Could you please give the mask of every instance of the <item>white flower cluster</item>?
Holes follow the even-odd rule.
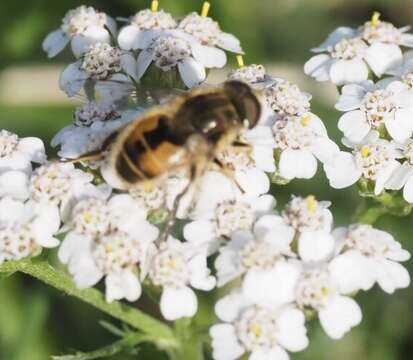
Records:
[[[413,35],[405,33],[409,28],[398,29],[390,23],[381,21],[376,12],[371,20],[358,29],[339,28],[315,51],[326,51],[330,54],[318,55],[308,61],[304,71],[320,80],[329,80],[338,85],[342,85],[340,96],[335,106],[337,110],[344,112],[338,122],[338,128],[344,133],[343,143],[352,152],[338,152],[323,165],[332,188],[343,188],[351,185],[362,179],[376,196],[381,194],[384,190],[399,190],[403,188],[403,197],[408,203],[413,203],[413,183],[410,153],[413,131],[413,90],[411,84],[413,67],[411,62],[412,52],[408,51],[403,55],[400,46],[413,47]],[[369,69],[367,63],[378,81],[368,80]],[[339,50],[343,52],[339,57]]]
[[[309,179],[315,175],[317,170],[317,160],[323,163],[329,162],[339,151],[337,146],[328,136],[327,131],[321,119],[311,112],[311,95],[300,90],[298,86],[286,80],[267,75],[262,65],[249,65],[234,71],[229,75],[229,79],[235,79],[244,81],[260,92],[263,106],[263,114],[261,122],[272,129],[278,168],[277,174],[281,181],[290,180],[297,178]]]
[[[408,260],[410,255],[390,234],[367,225],[358,224],[332,230],[333,221],[331,213],[328,209],[329,203],[319,202],[312,195],[305,198],[293,197],[279,215],[273,209],[258,218],[248,228],[240,226],[221,247],[215,262],[218,287],[233,281],[232,292],[217,302],[215,309],[217,315],[222,322],[211,327],[211,332],[214,360],[235,360],[248,353],[251,359],[289,359],[287,352],[296,352],[305,349],[309,342],[306,331],[306,314],[317,315],[323,329],[332,339],[339,339],[361,322],[362,316],[360,307],[352,297],[358,291],[371,289],[376,282],[386,293],[393,293],[396,289],[408,287],[410,280],[409,274],[399,262]]]

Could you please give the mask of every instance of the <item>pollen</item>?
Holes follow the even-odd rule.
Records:
[[[88,211],[84,213],[84,221],[88,224],[90,224],[92,222],[93,218],[93,216],[91,212]]]
[[[201,16],[203,17],[207,17],[209,12],[210,6],[210,2],[206,1],[203,4],[201,12]]]
[[[360,151],[363,158],[365,158],[369,156],[370,154],[370,148],[366,145],[364,145],[361,149]]]
[[[245,67],[244,60],[242,55],[237,55],[236,57],[239,68],[241,68]]]
[[[371,25],[373,26],[377,26],[379,24],[380,20],[380,18],[381,14],[379,12],[375,11],[372,16],[371,21]]]
[[[251,328],[251,332],[258,338],[262,336],[263,332],[262,327],[260,325],[256,324],[253,324]]]
[[[317,209],[317,204],[318,204],[316,199],[314,195],[311,195],[306,198],[307,203],[307,207],[310,213],[315,213]]]
[[[306,115],[304,115],[301,119],[301,124],[304,126],[308,126],[310,124],[311,120],[311,116],[308,114]]]
[[[151,4],[151,11],[153,12],[157,12],[159,7],[159,1],[157,0],[153,0]]]
[[[109,243],[107,244],[106,245],[105,249],[107,253],[111,253],[114,249],[113,245]]]

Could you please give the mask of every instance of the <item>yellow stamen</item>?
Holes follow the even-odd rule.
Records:
[[[311,195],[307,197],[307,207],[310,213],[315,213],[317,209],[317,204],[318,204],[316,199],[314,195]]]
[[[361,149],[360,151],[362,156],[363,157],[365,158],[369,156],[370,154],[370,150],[368,146],[366,145],[364,145]]]
[[[243,68],[245,66],[243,56],[241,55],[237,55],[236,57],[239,68]]]
[[[251,328],[251,332],[257,337],[261,337],[262,333],[262,327],[260,325],[256,324],[253,324]]]
[[[151,11],[153,12],[157,12],[158,10],[159,5],[159,1],[157,0],[153,0],[151,4]]]
[[[107,244],[106,247],[106,252],[110,253],[111,252],[113,251],[113,247],[112,244]]]
[[[373,26],[377,26],[379,24],[380,20],[380,18],[381,14],[379,12],[375,11],[372,16],[371,21],[371,25]]]
[[[326,287],[322,287],[321,292],[323,296],[323,297],[327,297],[330,293],[330,289]]]
[[[149,182],[149,181],[143,184],[143,190],[146,192],[150,192],[154,190],[155,186],[153,182]]]
[[[177,267],[177,263],[176,259],[171,259],[170,261],[169,259],[168,266],[169,267],[172,269],[176,269]]]
[[[85,212],[84,215],[84,219],[86,223],[91,223],[93,219],[92,213],[90,212]]]
[[[301,119],[301,124],[304,126],[308,126],[310,124],[311,120],[312,120],[310,115],[308,114],[304,115]]]
[[[210,6],[210,2],[206,1],[203,4],[201,12],[201,16],[203,17],[207,17],[209,12]]]

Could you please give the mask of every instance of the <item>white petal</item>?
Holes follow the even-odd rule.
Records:
[[[18,146],[19,150],[28,156],[31,161],[38,163],[43,163],[46,159],[45,148],[43,143],[41,139],[34,137],[28,137],[20,139]]]
[[[327,259],[333,252],[335,245],[335,241],[333,237],[329,232],[319,231],[312,232],[305,232],[300,235],[298,245],[298,252],[303,261],[309,262],[313,262],[320,261]]]
[[[188,88],[191,88],[199,84],[205,80],[206,74],[204,66],[200,63],[190,57],[185,59],[178,63],[178,69],[181,77],[183,81]]]
[[[140,79],[144,74],[150,65],[153,59],[152,54],[152,53],[146,50],[142,50],[139,54],[137,60],[137,79]]]
[[[346,294],[350,294],[360,290],[368,291],[374,284],[375,280],[375,276],[365,257],[355,250],[350,250],[334,258],[329,265],[329,270],[334,280],[338,285],[340,293]]]
[[[335,107],[337,110],[346,112],[357,109],[360,105],[364,96],[365,96],[366,92],[365,88],[363,86],[355,84],[344,85],[341,91],[341,95]]]
[[[21,221],[22,217],[23,217],[26,210],[24,203],[21,201],[13,199],[9,197],[0,198],[0,223],[15,223]]]
[[[405,109],[398,109],[396,110],[394,118],[387,118],[385,122],[386,129],[388,130],[389,134],[392,138],[398,142],[403,142],[412,136],[413,129],[413,109],[409,109],[403,108]]]
[[[115,274],[108,274],[105,279],[106,289],[106,300],[109,302],[126,298],[127,300],[132,302],[137,300],[140,296],[142,291],[140,282],[136,275],[130,270],[126,270],[122,272]]]
[[[338,145],[333,141],[326,137],[317,137],[313,142],[311,149],[312,152],[317,158],[319,160],[323,163],[329,162],[333,160],[336,155],[340,152]]]
[[[412,48],[413,46],[413,34],[402,34],[400,42],[400,45]]]
[[[384,189],[385,185],[387,182],[397,171],[401,165],[398,161],[392,159],[386,167],[380,170],[377,174],[374,191],[375,195],[379,195]]]
[[[72,259],[69,265],[69,270],[77,287],[81,289],[91,287],[98,283],[103,276],[101,272],[96,266],[92,258],[87,254],[83,255],[83,254]]]
[[[329,80],[329,73],[330,67],[333,62],[328,54],[321,54],[312,57],[306,62],[304,66],[304,70],[305,74],[314,77],[318,81],[325,81]]]
[[[288,303],[294,300],[296,284],[300,274],[300,268],[295,264],[288,262],[279,262],[271,269],[268,270],[256,269],[249,270],[244,279],[242,290],[245,298],[253,303],[265,306],[276,306]]]
[[[185,317],[191,317],[196,314],[198,305],[197,298],[193,290],[187,287],[184,287],[180,289],[170,288],[164,288],[161,297],[160,302],[160,306],[161,312],[163,316],[166,320],[173,321]]]
[[[339,60],[335,62],[331,65],[329,73],[331,81],[336,85],[340,85],[354,83],[358,83],[362,81],[367,80],[368,76],[368,68],[364,61],[356,59],[351,60]]]
[[[366,51],[365,58],[367,62],[377,77],[381,77],[388,69],[392,68],[401,64],[403,56],[401,50],[398,45],[391,44],[387,44],[376,42],[369,47]]]
[[[48,34],[44,40],[42,44],[42,48],[47,54],[49,58],[51,58],[55,56],[63,50],[69,42],[70,40],[68,36],[60,29],[60,28]]]
[[[280,174],[283,178],[288,179],[300,178],[307,179],[312,178],[315,174],[317,170],[317,162],[316,158],[312,154],[312,153],[306,150],[299,150],[285,149],[281,154],[279,164],[279,168]]]
[[[254,228],[254,234],[258,239],[262,239],[272,244],[277,247],[284,252],[289,252],[290,248],[290,245],[293,240],[295,234],[295,230],[285,222],[284,218],[280,216],[276,215],[265,215],[256,221]]]
[[[243,54],[243,51],[240,44],[240,40],[233,35],[228,33],[222,32],[221,32],[218,37],[218,45],[222,48],[228,51],[236,53]]]
[[[233,322],[239,317],[240,313],[243,309],[249,305],[247,301],[240,292],[235,292],[226,296],[225,296],[218,301],[215,306],[215,312],[219,319],[226,322]]]
[[[308,345],[309,341],[306,334],[305,321],[305,317],[303,312],[293,307],[288,307],[282,311],[277,319],[277,324],[279,328],[279,332],[277,334],[277,340],[281,346],[290,351],[295,352],[301,351],[305,349]]]
[[[403,192],[403,196],[406,201],[410,203],[413,203],[413,176],[411,176],[407,181],[404,187]]]
[[[256,166],[260,169],[266,172],[275,172],[276,168],[275,164],[273,148],[267,146],[263,146],[255,145],[257,146],[253,146],[251,156],[254,161]]]
[[[270,181],[267,175],[261,170],[257,168],[252,168],[245,171],[236,171],[235,178],[239,185],[247,194],[252,195],[258,196],[264,194],[268,192],[270,187]]]
[[[27,175],[23,172],[19,171],[8,171],[0,175],[0,197],[11,197],[17,199],[25,200],[29,196],[28,183],[28,179]]]
[[[407,162],[405,162],[395,171],[386,183],[385,186],[386,189],[395,190],[399,190],[406,184],[413,173],[413,166],[412,166]]]
[[[138,73],[137,62],[135,58],[130,54],[126,53],[121,55],[121,66],[122,68],[126,73],[128,75],[135,79],[136,81],[139,80]]]
[[[193,288],[201,290],[208,291],[212,290],[216,284],[216,278],[210,275],[211,272],[207,266],[206,255],[201,251],[202,253],[193,257],[188,264],[188,268],[190,272],[190,284]]]
[[[353,327],[359,324],[362,319],[362,314],[359,306],[352,298],[341,296],[336,296],[331,299],[324,309],[319,311],[319,317],[321,324],[327,335],[334,339],[340,339]]]
[[[235,360],[242,356],[245,351],[243,347],[239,343],[237,339],[238,338],[233,325],[229,324],[219,324],[211,326],[209,333],[212,339],[213,357],[216,360]]]
[[[205,46],[197,43],[192,44],[192,52],[194,59],[200,63],[207,68],[221,68],[225,66],[227,60],[225,52],[223,50],[213,47],[209,46]]]
[[[104,28],[99,26],[92,26],[87,28],[82,34],[76,35],[72,38],[71,43],[71,47],[74,55],[77,59],[84,54],[92,44],[99,43],[110,43],[110,35],[108,31]]]
[[[338,128],[343,132],[346,137],[352,141],[357,142],[361,141],[368,133],[370,130],[370,126],[367,121],[365,113],[359,110],[355,110],[346,113],[341,116],[338,123]]]
[[[410,283],[410,276],[407,270],[400,264],[393,261],[385,260],[376,265],[377,277],[377,281],[381,288],[386,292],[390,294],[394,292],[396,289],[403,288],[407,288]]]
[[[283,348],[279,346],[274,347],[270,349],[264,348],[256,348],[252,351],[250,356],[249,356],[248,360],[267,360],[271,359],[278,360],[289,360],[290,358],[288,354]]]
[[[143,35],[143,31],[142,33],[137,26],[133,25],[127,25],[120,30],[118,37],[118,43],[120,48],[126,50],[136,49],[140,48],[140,44],[142,40]]]
[[[84,85],[85,81],[88,77],[87,73],[80,69],[80,61],[75,63],[71,64],[64,69],[60,76],[59,81],[59,86],[61,90],[65,91],[68,96],[72,97],[79,93]]]
[[[322,44],[315,48],[311,49],[314,52],[322,52],[327,50],[332,46],[333,46],[338,43],[341,39],[346,38],[350,38],[354,36],[356,31],[352,28],[348,27],[338,27],[338,28],[334,30]]]
[[[349,153],[344,152],[340,152],[335,156],[331,162],[324,164],[324,170],[329,181],[331,187],[337,189],[341,189],[350,186],[358,181],[361,176],[361,172],[357,165],[353,156]]]
[[[199,245],[203,245],[207,246],[217,238],[216,231],[216,227],[212,221],[206,220],[196,220],[185,225],[183,232],[184,238],[189,242]]]

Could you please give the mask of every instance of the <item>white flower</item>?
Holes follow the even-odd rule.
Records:
[[[295,262],[287,259],[296,255],[289,249],[295,233],[280,217],[273,215],[265,215],[255,223],[253,231],[239,231],[234,233],[230,241],[220,248],[219,254],[215,262],[215,267],[217,271],[218,286],[222,286],[242,276],[242,292],[245,297],[254,303],[266,306],[270,305],[274,306],[288,303],[294,300],[294,286],[299,275],[300,269]]]
[[[259,65],[255,64],[250,64],[252,65],[243,66],[231,71],[229,75],[228,74],[228,79],[233,80],[237,80],[245,82],[255,89],[259,90],[264,89],[269,86],[273,84],[277,81],[277,78],[271,76],[267,74],[264,66],[260,64]]]
[[[275,205],[275,200],[273,196],[267,194],[257,197],[249,197],[244,195],[237,198],[222,199],[212,211],[207,211],[203,213],[197,213],[195,221],[191,222],[184,227],[184,235],[185,239],[203,244],[208,248],[208,253],[213,253],[222,242],[231,238],[232,234],[236,231],[241,230],[247,231],[252,229],[259,216],[272,212]]]
[[[377,282],[382,289],[388,293],[393,293],[396,289],[409,287],[410,281],[410,276],[406,269],[399,262],[407,261],[410,257],[409,252],[403,249],[400,244],[388,233],[374,228],[370,225],[356,224],[345,228],[339,228],[334,233],[339,245],[343,250],[339,255],[332,260],[329,266],[330,271],[337,277],[340,290],[345,293],[351,293],[358,290],[368,290]]]
[[[408,139],[402,144],[397,144],[397,146],[402,152],[402,156],[406,159],[402,165],[395,171],[390,179],[386,182],[385,187],[386,189],[395,190],[399,190],[403,187],[403,196],[406,201],[413,204],[413,139]]]
[[[118,42],[121,49],[128,50],[142,49],[142,43],[146,42],[145,36],[147,36],[149,30],[167,30],[176,28],[177,24],[172,15],[162,10],[156,11],[152,11],[148,9],[145,9],[140,11],[130,18],[130,24],[121,29],[118,36]]]
[[[160,301],[160,308],[164,318],[171,321],[184,317],[191,317],[195,315],[198,307],[198,303],[196,295],[192,288],[208,291],[215,287],[215,278],[211,276],[206,261],[206,253],[190,243],[183,243],[176,239],[169,237],[167,241],[161,243],[158,250],[152,257],[149,269],[149,276],[154,285],[162,287],[162,293]]]
[[[358,84],[344,85],[342,93],[336,106],[336,109],[347,112],[339,118],[338,127],[350,141],[359,142],[366,137],[371,129],[380,129],[385,128],[391,137],[396,141],[403,142],[413,134],[413,124],[411,120],[413,116],[413,91],[406,85],[399,81],[395,81],[387,84],[380,82],[376,84],[370,81],[368,81]]]
[[[105,276],[106,292],[106,298],[108,302],[125,298],[129,301],[136,301],[141,296],[141,287],[139,276],[143,278],[146,273],[148,257],[153,250],[153,243],[158,236],[158,230],[146,221],[146,212],[141,209],[129,195],[115,195],[107,201],[103,193],[96,197],[89,197],[77,203],[71,213],[71,217],[67,228],[71,229],[66,236],[59,250],[59,258],[61,262],[68,265],[68,270],[74,278],[76,285],[80,288],[88,288],[99,282],[101,278]],[[125,214],[133,214],[133,216],[125,216]]]
[[[47,53],[49,57],[54,57],[64,49],[70,41],[73,54],[79,58],[82,54],[90,45],[98,42],[109,43],[111,35],[116,35],[116,24],[114,20],[105,14],[97,11],[91,7],[81,6],[67,12],[63,20],[60,28],[48,34],[42,44],[43,50]]]
[[[235,53],[244,53],[240,45],[240,41],[233,35],[222,31],[218,23],[211,18],[206,16],[202,16],[195,12],[192,12],[179,22],[178,28],[198,39],[202,46],[206,46],[205,52],[209,52],[211,57],[212,56],[217,53],[217,47]]]
[[[130,110],[120,112],[115,109],[115,105],[92,101],[77,109],[75,113],[75,119],[74,124],[66,126],[57,133],[52,139],[51,144],[54,147],[60,146],[58,154],[61,158],[74,159],[91,152],[101,149],[104,142],[107,138],[122,126],[134,119],[139,115],[140,111]]]
[[[49,203],[59,207],[63,221],[65,220],[75,202],[87,194],[95,191],[96,187],[90,183],[93,179],[92,175],[75,168],[72,163],[65,163],[51,162],[37,168],[33,173],[30,179],[29,190],[30,198],[39,203]]]
[[[234,360],[240,358],[247,352],[250,360],[266,360],[273,359],[288,360],[289,356],[286,350],[293,352],[304,350],[308,345],[308,339],[306,333],[304,314],[293,306],[288,306],[279,308],[273,307],[261,307],[252,304],[239,293],[235,292],[223,298],[216,304],[215,309],[218,316],[223,322],[212,326],[209,333],[212,338],[213,356],[214,360]]]
[[[15,134],[3,129],[0,132],[0,174],[1,174],[7,171],[14,170],[30,173],[32,169],[32,162],[40,164],[46,161],[44,145],[41,139],[33,137],[20,138]]]
[[[327,132],[323,123],[317,116],[309,112],[299,116],[288,116],[275,121],[272,128],[277,150],[279,154],[278,170],[281,177],[290,180],[296,178],[301,178],[308,179],[313,177],[317,170],[317,159],[324,163],[330,160],[338,151],[338,147],[333,141],[328,138]]]
[[[413,89],[413,51],[411,50],[403,53],[403,62],[397,66],[394,67],[385,72],[393,77],[388,78],[384,78],[386,79],[382,81],[392,82],[397,80],[402,82],[407,85],[409,89]]]
[[[66,92],[69,98],[78,94],[88,79],[92,80],[96,82],[109,80],[119,84],[122,89],[125,83],[131,82],[130,78],[137,80],[136,60],[131,54],[124,52],[117,48],[105,43],[98,42],[89,46],[84,53],[81,58],[64,69],[60,76],[59,83],[60,89]]]
[[[222,68],[226,63],[226,57],[224,52],[218,49],[202,45],[196,38],[179,30],[166,30],[161,32],[152,32],[151,36],[147,36],[145,43],[141,44],[142,51],[140,53],[137,60],[137,65],[138,79],[141,78],[152,63],[158,68],[165,72],[172,70],[177,70],[185,85],[189,88],[196,86],[205,80],[206,76],[205,68]]]
[[[0,201],[0,263],[9,260],[19,260],[26,257],[38,255],[41,251],[43,247],[48,248],[52,248],[57,246],[59,242],[54,236],[59,229],[60,221],[59,214],[57,208],[51,205],[45,204],[37,204],[31,201],[25,203],[9,198],[2,198]]]
[[[321,324],[327,335],[334,339],[340,339],[353,327],[357,325],[361,322],[362,316],[361,310],[358,304],[351,298],[347,296],[343,296],[339,289],[340,274],[335,273],[331,273],[323,265],[313,268],[304,268],[298,281],[296,287],[296,300],[298,307],[304,310],[312,310],[317,312]]]
[[[370,21],[367,22],[357,30],[358,32],[366,42],[370,45],[366,53],[366,60],[375,74],[379,77],[389,69],[398,65],[402,62],[402,52],[399,46],[413,47],[413,34],[406,34],[410,27],[409,26],[398,29],[393,24],[379,20],[379,14],[375,13]]]
[[[303,261],[308,262],[314,262],[327,259],[333,253],[335,242],[333,237],[330,232],[332,227],[333,217],[331,213],[328,209],[330,202],[323,201],[321,202],[317,201],[313,195],[311,195],[305,198],[293,196],[289,203],[285,207],[282,216],[286,224],[296,231],[296,236],[298,243],[298,254]]]
[[[386,184],[401,165],[395,158],[401,157],[394,143],[382,139],[378,139],[378,133],[372,132],[364,139],[364,144],[353,144],[354,148],[352,153],[342,151],[336,154],[331,161],[324,164],[324,170],[331,186],[337,189],[348,187],[355,183],[362,177],[367,180],[374,183],[374,191],[375,195],[381,194]]]
[[[9,197],[20,200],[26,200],[29,196],[29,176],[25,172],[13,170],[9,170],[11,171],[6,171],[0,174],[0,199],[4,197]]]

